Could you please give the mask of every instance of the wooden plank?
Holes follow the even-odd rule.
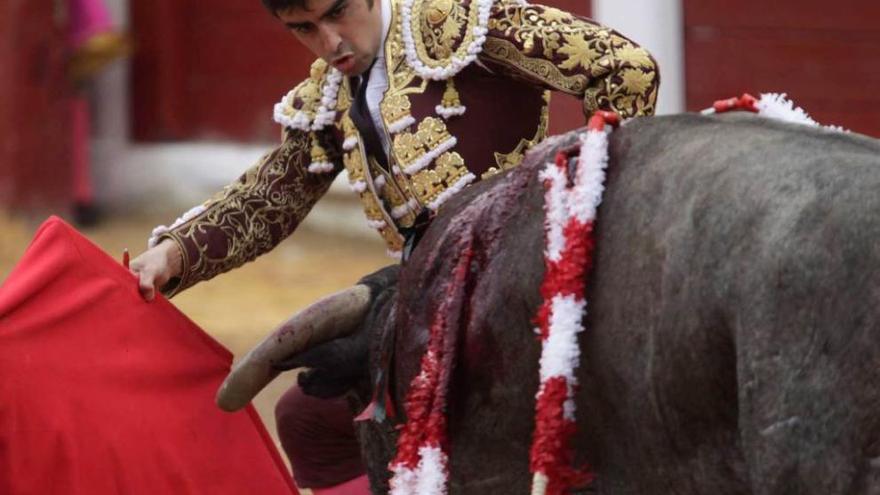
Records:
[[[880,30],[872,35],[850,36],[844,31],[809,36],[803,31],[767,31],[755,29],[719,29],[689,28],[686,35],[687,77],[689,92],[705,87],[721,92],[742,91],[784,91],[797,92],[805,96],[832,96],[843,100],[865,98],[876,93],[875,88],[880,86],[880,64],[865,63],[870,60],[880,60]]]
[[[873,0],[840,0],[836,2],[829,2],[825,0],[778,0],[771,2],[760,0],[684,0],[685,24],[689,26],[702,25],[730,27],[761,27],[773,29],[795,28],[800,29],[862,30],[877,31],[880,17],[880,2]]]
[[[136,45],[132,60],[131,98],[132,118],[132,135],[135,140],[143,141],[173,139],[182,139],[190,136],[192,131],[188,77],[191,58],[189,27],[191,8],[187,0],[133,0],[131,4],[132,30]]]
[[[71,169],[68,159],[70,151],[70,115],[68,107],[69,86],[65,70],[64,19],[55,8],[54,2],[13,1],[0,3],[0,16],[5,19],[4,29],[0,33],[0,45],[4,46],[3,71],[0,75],[0,90],[4,96],[0,113],[2,139],[0,149],[0,205],[17,209],[64,211],[70,200]]]
[[[11,201],[14,188],[13,174],[15,143],[13,134],[14,128],[13,123],[14,119],[11,102],[5,99],[0,103],[0,206],[8,205]],[[14,68],[12,62],[14,55],[12,35],[15,20],[12,2],[5,2],[0,5],[0,60],[5,62],[0,64],[0,95],[13,95],[13,81]]]
[[[714,100],[744,93],[785,92],[822,122],[839,124],[859,132],[880,135],[880,96],[875,89],[880,83],[880,30],[876,22],[880,15],[880,3],[869,0],[845,0],[833,7],[820,0],[781,0],[772,4],[758,4],[756,0],[703,2],[684,0],[686,25],[685,32],[687,96],[687,109],[696,110],[709,106]]]
[[[132,14],[135,38],[139,40],[133,63],[133,135],[139,140],[226,138],[242,140],[277,140],[278,131],[271,119],[272,107],[286,92],[306,76],[313,57],[257,2],[243,2],[236,0],[213,0],[210,9],[201,8],[195,0],[132,0]],[[551,130],[557,132],[584,125],[580,102],[560,94],[552,103]],[[590,8],[588,0],[554,0],[548,4],[588,17]]]

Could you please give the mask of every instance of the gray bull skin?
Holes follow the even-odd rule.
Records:
[[[880,494],[880,142],[866,137],[780,123],[742,114],[713,117],[690,115],[637,119],[612,134],[607,188],[598,218],[594,269],[590,277],[577,396],[576,463],[589,461],[598,477],[591,490],[607,495],[710,494]],[[517,169],[469,188],[447,204],[401,272],[397,297],[386,298],[367,324],[373,337],[372,366],[374,376],[383,329],[396,332],[391,393],[400,410],[425,348],[429,328],[465,238],[476,253],[470,276],[452,316],[460,322],[448,409],[452,494],[527,494],[530,486],[528,467],[540,349],[531,321],[541,301],[539,290],[543,275],[543,189],[536,174],[559,150],[577,144],[574,132],[545,142]],[[360,433],[375,492],[385,491],[395,433],[390,423],[360,422]]]

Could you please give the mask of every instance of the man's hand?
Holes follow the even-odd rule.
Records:
[[[139,291],[146,301],[154,300],[156,291],[160,289],[173,278],[180,276],[182,269],[182,254],[176,242],[170,239],[165,239],[157,245],[147,250],[131,261],[129,268],[132,273],[139,277]]]

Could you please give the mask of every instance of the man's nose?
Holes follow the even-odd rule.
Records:
[[[325,25],[320,25],[319,30],[321,43],[324,53],[335,55],[339,55],[338,51],[339,51],[342,40],[340,36],[333,27]]]

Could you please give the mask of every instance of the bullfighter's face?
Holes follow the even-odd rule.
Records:
[[[382,33],[381,2],[377,0],[307,0],[304,8],[293,8],[278,12],[278,17],[286,26],[312,53],[321,58],[347,76],[360,75],[370,67],[380,48]]]

